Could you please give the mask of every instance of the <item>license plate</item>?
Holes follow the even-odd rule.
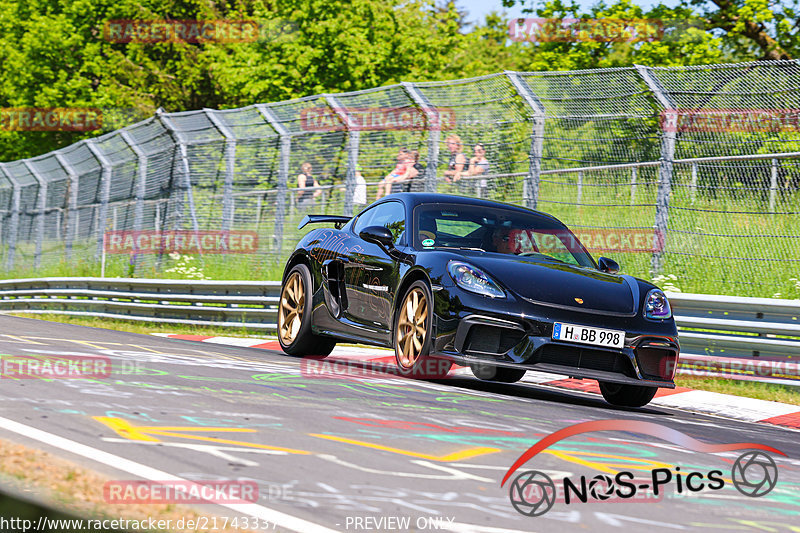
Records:
[[[624,344],[625,336],[625,331],[612,330],[555,322],[554,325],[552,339],[607,347],[623,348]]]

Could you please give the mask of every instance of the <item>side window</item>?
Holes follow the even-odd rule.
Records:
[[[356,234],[368,226],[381,226],[385,227],[391,231],[396,245],[405,231],[405,209],[402,203],[395,201],[390,201],[375,207],[361,214],[353,227]]]
[[[369,223],[373,217],[375,213],[376,208],[372,208],[364,211],[360,214],[354,224],[353,229],[354,233],[357,235],[365,228],[373,224]]]

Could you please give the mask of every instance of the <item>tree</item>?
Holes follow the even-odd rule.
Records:
[[[700,21],[706,31],[720,33],[725,54],[730,54],[735,61],[791,59],[800,56],[800,2],[796,0],[683,0],[676,8],[670,8],[660,3],[643,15],[647,18],[665,17],[665,20],[675,20],[680,16],[692,15]],[[579,7],[574,2],[566,5],[560,0],[545,1],[542,8],[536,9],[537,0],[503,0],[504,7],[522,6],[525,14],[566,11],[576,13]],[[603,2],[592,8],[592,15],[610,11],[619,11],[622,6],[629,5],[628,0],[618,0],[610,5]]]

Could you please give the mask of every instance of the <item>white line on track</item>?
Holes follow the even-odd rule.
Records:
[[[193,482],[179,477],[88,446],[17,422],[12,420],[0,417],[0,428],[89,459],[141,478],[153,481],[177,481],[183,483],[189,488],[197,484]],[[281,527],[303,533],[335,533],[335,530],[323,526],[285,513],[252,503],[244,504],[232,504],[218,503],[216,504],[242,514],[259,518]],[[203,487],[197,485],[198,490]]]

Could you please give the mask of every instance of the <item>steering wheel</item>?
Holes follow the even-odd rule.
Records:
[[[516,255],[520,256],[531,257],[535,256],[550,257],[545,254],[538,252],[524,252]]]

